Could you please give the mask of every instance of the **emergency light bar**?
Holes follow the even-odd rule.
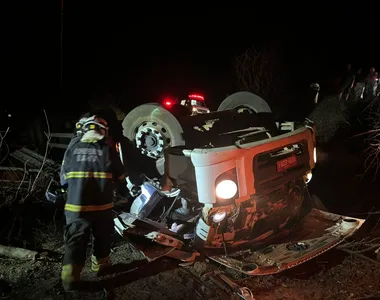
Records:
[[[204,101],[204,97],[202,95],[196,94],[191,94],[187,96],[189,97],[188,98],[191,100],[199,100]]]

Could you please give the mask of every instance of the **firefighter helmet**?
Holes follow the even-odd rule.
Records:
[[[76,135],[79,136],[83,134],[83,131],[82,130],[84,122],[88,119],[84,117],[82,117],[75,125]]]
[[[94,115],[88,118],[81,118],[78,123],[77,121],[76,127],[78,131],[80,129],[82,133],[84,133],[90,131],[90,130],[94,130],[102,134],[102,135],[106,135],[108,132],[108,128],[109,130],[108,124],[106,120],[96,115]]]

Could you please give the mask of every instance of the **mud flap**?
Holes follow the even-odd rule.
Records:
[[[210,259],[234,270],[239,271],[248,275],[266,275],[278,273],[294,267],[307,261],[323,253],[336,246],[354,233],[361,227],[365,220],[348,217],[322,211],[317,209],[313,209],[303,218],[298,226],[292,230],[289,236],[284,240],[258,250],[246,250],[234,253],[227,256],[222,255],[214,256],[209,256]]]

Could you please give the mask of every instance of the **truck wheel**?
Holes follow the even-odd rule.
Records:
[[[122,123],[123,131],[123,135],[133,142],[138,149],[145,155],[154,159],[162,158],[166,147],[171,147],[183,145],[185,144],[182,135],[183,131],[181,126],[177,119],[167,110],[161,106],[154,103],[150,103],[141,105],[135,108],[127,114]]]
[[[235,109],[240,113],[246,112],[253,113],[271,113],[271,109],[266,101],[260,97],[250,92],[242,91],[243,92],[238,92],[230,95],[222,102],[218,108],[218,111],[230,110]]]

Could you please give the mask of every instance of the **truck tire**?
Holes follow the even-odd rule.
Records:
[[[183,145],[185,144],[182,135],[183,131],[182,127],[176,118],[167,110],[163,107],[155,103],[147,103],[139,106],[130,111],[124,119],[122,123],[123,131],[124,136],[134,143],[135,146],[145,155],[154,159],[159,159],[163,157],[163,150],[167,147],[171,147]]]
[[[258,113],[271,113],[271,109],[266,101],[260,97],[252,93],[245,91],[241,91],[243,92],[239,92],[229,95],[219,106],[217,111],[222,111],[236,109],[240,111],[247,111]]]

